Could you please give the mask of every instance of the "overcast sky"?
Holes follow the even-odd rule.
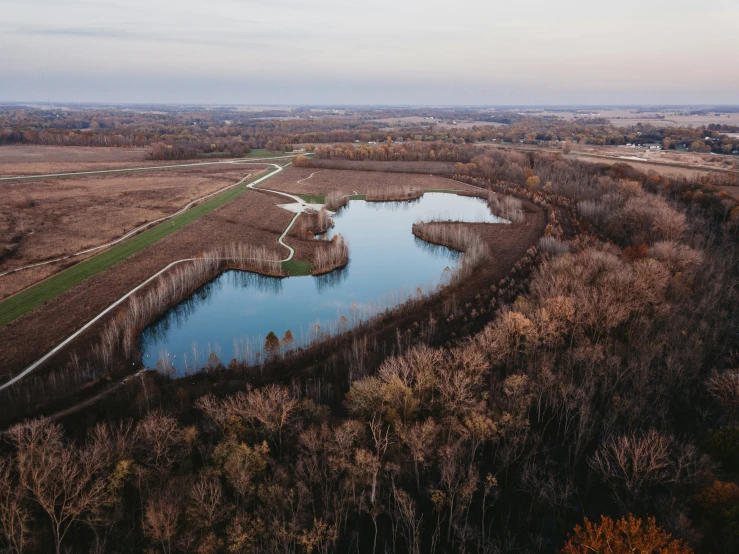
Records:
[[[366,2],[346,0],[0,0],[0,101],[139,102],[233,104],[575,104],[704,103],[739,104],[739,0],[558,0],[374,0]]]

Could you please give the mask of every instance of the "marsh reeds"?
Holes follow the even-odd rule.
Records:
[[[325,207],[329,210],[336,211],[347,204],[351,195],[345,192],[336,190],[333,190],[327,193]]]
[[[138,334],[167,310],[181,301],[200,287],[227,269],[235,269],[254,272],[272,276],[282,276],[280,255],[276,250],[265,247],[238,243],[233,243],[208,252],[200,257],[185,261],[159,277],[154,283],[143,291],[132,296],[117,315],[107,323],[100,335],[102,340],[92,350],[100,365],[109,367],[119,346],[126,358],[133,358]]]
[[[314,257],[312,273],[316,275],[324,274],[344,266],[349,262],[349,250],[348,245],[344,238],[340,235],[336,235],[327,245],[317,249]]]
[[[524,221],[524,215],[522,207],[522,201],[518,198],[507,195],[500,195],[490,190],[487,200],[489,208],[495,215],[503,218],[513,223],[520,223]]]
[[[489,254],[488,250],[478,235],[467,227],[449,222],[430,221],[432,222],[419,222],[413,225],[412,231],[414,235],[425,241],[444,246],[463,252],[462,259],[455,271],[453,279],[458,279],[469,274],[470,271],[487,259]]]
[[[396,186],[392,187],[373,187],[367,190],[365,197],[366,201],[371,202],[406,201],[417,199],[423,195],[423,189],[419,187],[409,186]]]

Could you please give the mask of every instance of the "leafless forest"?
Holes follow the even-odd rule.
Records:
[[[727,175],[678,180],[639,172],[624,163],[588,163],[548,149],[493,148],[474,143],[509,138],[502,142],[620,141],[637,132],[601,122],[547,120],[499,112],[494,117],[506,127],[407,128],[390,136],[374,119],[398,115],[393,111],[354,114],[352,118],[272,119],[249,115],[200,114],[214,125],[184,126],[185,115],[171,114],[172,133],[163,132],[156,115],[137,114],[135,123],[121,125],[115,111],[69,112],[43,127],[44,114],[4,108],[0,113],[0,143],[148,146],[153,158],[182,158],[211,153],[242,155],[250,148],[288,149],[299,143],[315,153],[299,164],[318,167],[325,161],[397,164],[447,162],[458,185],[474,186],[510,230],[525,227],[540,213],[543,230],[501,279],[488,280],[486,270],[500,263],[478,226],[436,221],[416,224],[412,231],[421,239],[463,251],[459,272],[437,292],[419,296],[367,323],[337,322],[336,330],[315,329],[315,342],[295,350],[292,335],[268,337],[258,365],[206,355],[195,374],[178,380],[166,365],[128,377],[136,362],[136,336],[146,324],[228,266],[281,276],[280,251],[237,243],[204,253],[138,294],[78,352],[20,388],[0,392],[0,404],[27,413],[36,398],[57,389],[72,397],[93,381],[106,396],[81,407],[59,399],[58,410],[19,419],[5,413],[0,456],[0,549],[10,552],[403,553],[601,552],[730,553],[739,549],[739,204],[725,190]],[[644,132],[675,142],[715,137],[700,147],[715,152],[737,145],[717,129],[643,128]],[[338,235],[315,250],[313,273],[326,273],[347,263],[351,247]],[[367,201],[408,200],[423,192],[412,187],[367,192]],[[330,215],[322,209],[301,232],[321,233],[331,226]],[[352,193],[335,190],[326,193],[327,209],[338,210]]]

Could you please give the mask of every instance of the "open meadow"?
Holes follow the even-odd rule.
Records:
[[[135,147],[126,148],[118,147],[86,147],[78,146],[74,147],[29,145],[9,145],[0,148],[0,176],[29,175],[81,171],[91,171],[164,164],[146,159],[149,148]]]

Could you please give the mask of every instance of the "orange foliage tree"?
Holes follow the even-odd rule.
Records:
[[[616,521],[606,516],[601,516],[601,523],[592,523],[586,518],[583,526],[576,526],[573,535],[562,550],[563,554],[666,554],[692,554],[693,550],[678,539],[674,539],[657,524],[654,518],[649,518],[645,521],[631,514]]]

